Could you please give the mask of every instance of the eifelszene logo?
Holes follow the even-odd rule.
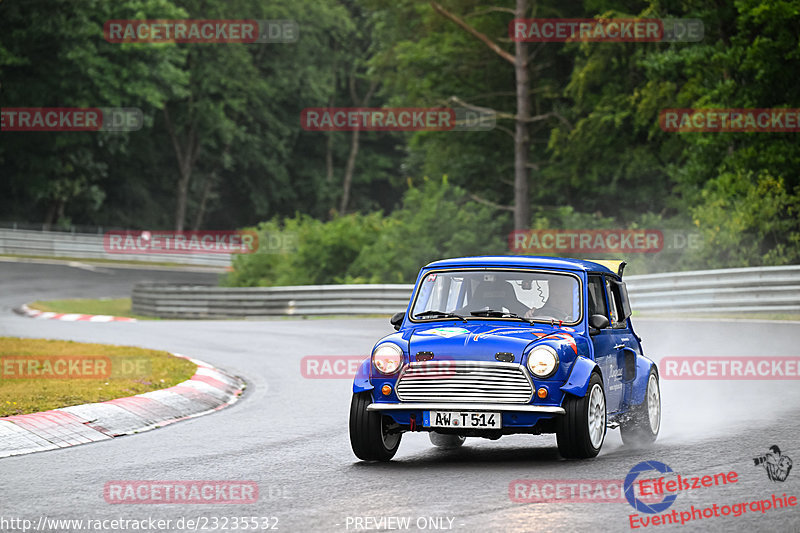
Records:
[[[624,481],[624,493],[626,498],[630,505],[638,511],[653,514],[661,513],[667,509],[674,503],[677,498],[677,494],[668,494],[659,502],[654,503],[646,502],[641,499],[636,497],[635,490],[635,484],[640,474],[645,472],[654,471],[664,474],[673,472],[673,470],[667,465],[658,461],[645,461],[634,466],[629,472]]]
[[[761,456],[754,458],[754,462],[755,466],[763,466],[767,473],[768,478],[774,482],[784,482],[790,473],[792,466],[792,461],[787,455],[782,455],[780,449],[777,445],[772,445],[767,453]]]

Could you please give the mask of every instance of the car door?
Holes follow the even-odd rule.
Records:
[[[609,327],[594,331],[591,336],[596,360],[602,371],[606,398],[607,410],[609,414],[620,410],[623,397],[623,381],[624,355],[622,351],[627,344],[623,339],[631,336],[629,330],[627,336],[624,329],[620,327],[620,313],[612,293],[610,282],[604,275],[589,274],[588,279],[588,302],[589,316],[596,314],[604,315],[609,321]]]
[[[636,357],[642,353],[638,338],[630,325],[629,319],[631,311],[625,286],[617,277],[605,276],[606,291],[611,319],[611,327],[614,331],[615,341],[615,348],[617,348],[617,372],[619,380],[614,386],[620,395],[619,409],[623,409],[629,400],[632,393],[632,384],[636,374]]]

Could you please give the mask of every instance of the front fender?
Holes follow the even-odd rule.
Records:
[[[370,381],[370,358],[368,358],[362,362],[358,369],[353,382],[353,394],[370,390],[374,388]]]
[[[569,376],[566,382],[560,389],[564,392],[579,397],[585,396],[591,374],[595,371],[602,375],[600,370],[595,361],[579,355],[575,359]]]

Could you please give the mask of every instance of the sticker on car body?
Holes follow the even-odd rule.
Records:
[[[418,335],[434,335],[446,338],[449,338],[460,335],[468,334],[470,331],[464,328],[454,327],[441,327],[439,328],[435,328],[422,331],[415,333]]]

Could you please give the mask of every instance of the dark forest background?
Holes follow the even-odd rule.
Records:
[[[0,2],[0,101],[3,107],[139,107],[146,116],[143,129],[128,133],[2,133],[0,145],[0,221],[40,223],[50,227],[93,226],[132,229],[227,229],[257,227],[263,232],[291,232],[300,238],[294,252],[239,257],[227,283],[245,285],[409,280],[424,262],[446,256],[508,252],[507,234],[515,228],[645,228],[698,233],[704,244],[691,250],[631,259],[638,272],[798,263],[800,259],[800,144],[797,133],[666,133],[657,124],[663,108],[800,108],[800,0],[500,1],[252,0],[7,0]],[[597,17],[696,18],[705,24],[704,40],[692,43],[526,43],[525,191],[515,186],[515,126],[520,119],[515,67],[507,58],[520,51],[508,37],[508,23],[521,8],[527,17]],[[470,106],[497,111],[497,126],[490,131],[392,133],[303,131],[299,115],[305,107]],[[112,44],[102,38],[105,20],[128,19],[293,19],[301,27],[298,42],[281,44]]]

